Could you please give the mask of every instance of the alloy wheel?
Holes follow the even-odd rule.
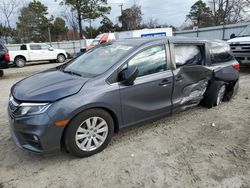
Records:
[[[85,121],[81,123],[76,132],[75,137],[75,141],[77,145],[81,150],[86,151],[91,151],[95,150],[101,146],[105,141],[107,137],[108,133],[108,127],[107,123],[103,118],[99,117],[92,117],[85,120]]]

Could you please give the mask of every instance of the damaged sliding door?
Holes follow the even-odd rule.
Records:
[[[179,45],[174,45],[173,54],[176,68],[173,72],[174,78],[174,88],[172,101],[173,103],[173,112],[181,111],[186,109],[186,108],[194,106],[199,104],[202,99],[207,87],[208,83],[212,76],[212,70],[208,68],[205,64],[206,59],[205,44],[199,44],[195,45],[191,44],[177,44]]]

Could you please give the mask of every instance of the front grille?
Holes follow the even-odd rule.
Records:
[[[230,44],[231,49],[233,53],[250,53],[250,44],[245,44],[237,43],[234,43]]]

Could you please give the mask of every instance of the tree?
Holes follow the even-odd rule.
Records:
[[[62,0],[60,4],[63,5],[67,5],[71,7],[72,11],[75,11],[77,16],[78,24],[79,28],[80,38],[83,38],[83,32],[82,21],[86,20],[90,22],[90,26],[89,29],[91,30],[92,27],[91,24],[92,21],[109,13],[111,9],[108,5],[107,7],[107,0]]]
[[[67,23],[72,29],[73,30],[69,31],[70,38],[74,40],[77,39],[79,39],[78,29],[78,25],[76,12],[72,10],[72,8],[67,7],[63,13],[62,12],[63,19],[64,17]]]
[[[65,20],[59,17],[57,17],[54,22],[51,29],[52,36],[52,40],[54,41],[58,41],[64,39],[64,35],[65,37],[68,31],[68,28],[66,26]]]
[[[8,43],[8,39],[13,36],[14,32],[15,31],[11,28],[10,21],[10,20],[13,15],[15,11],[18,7],[18,3],[17,0],[1,0],[0,7],[0,11],[4,16],[5,18],[4,25],[1,24],[1,36],[4,36],[5,42]]]
[[[213,16],[213,20],[215,25],[228,24],[233,24],[244,20],[244,17],[245,11],[248,7],[249,6],[248,1],[250,0],[211,0],[209,1]]]
[[[198,0],[191,8],[189,13],[186,17],[192,21],[195,26],[201,27],[205,27],[213,25],[212,18],[212,12],[205,2],[201,1],[203,0]]]
[[[31,42],[29,41],[39,42],[43,42],[47,40],[47,33],[50,21],[52,21],[45,17],[48,14],[47,9],[47,7],[37,0],[33,0],[33,1],[29,3],[27,7],[23,7],[21,10],[21,14],[18,18],[17,27],[19,37],[25,42]]]
[[[90,36],[92,39],[92,21],[100,17],[104,17],[105,15],[110,13],[111,7],[107,6],[107,0],[87,0],[87,2],[83,8],[82,10],[83,16],[84,19],[88,20],[90,24],[89,29],[90,27],[91,36]]]
[[[121,23],[123,24],[122,29],[125,30],[131,30],[140,29],[142,20],[142,14],[141,7],[136,5],[134,5],[130,8],[128,8],[122,11],[122,15],[118,18]]]
[[[83,33],[82,20],[83,22],[82,10],[84,6],[84,2],[85,4],[86,0],[63,0],[59,3],[62,5],[65,5],[70,6],[72,12],[74,11],[76,12],[77,22],[78,20],[79,36],[81,40],[83,37]],[[58,0],[54,0],[56,1]]]
[[[18,5],[18,1],[16,0],[1,0],[0,6],[0,10],[3,14],[5,17],[6,21],[5,26],[8,26],[9,28],[11,27],[10,24],[10,19],[15,10],[17,9]]]
[[[107,17],[104,17],[100,23],[101,25],[98,29],[100,33],[103,33],[110,32],[114,31],[114,25],[112,21]]]
[[[13,37],[15,34],[16,30],[10,27],[5,26],[1,24],[0,25],[0,40],[1,38],[5,40],[6,43],[10,42],[9,41],[9,39],[13,38]]]

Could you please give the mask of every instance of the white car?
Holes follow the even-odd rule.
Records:
[[[65,50],[59,49],[55,49],[50,46],[46,44],[36,43],[29,43],[31,44],[27,44],[21,45],[21,46],[19,51],[9,51],[10,57],[10,61],[14,63],[17,67],[21,67],[25,66],[26,62],[39,61],[56,61],[60,63],[63,63],[67,58],[67,54]]]

